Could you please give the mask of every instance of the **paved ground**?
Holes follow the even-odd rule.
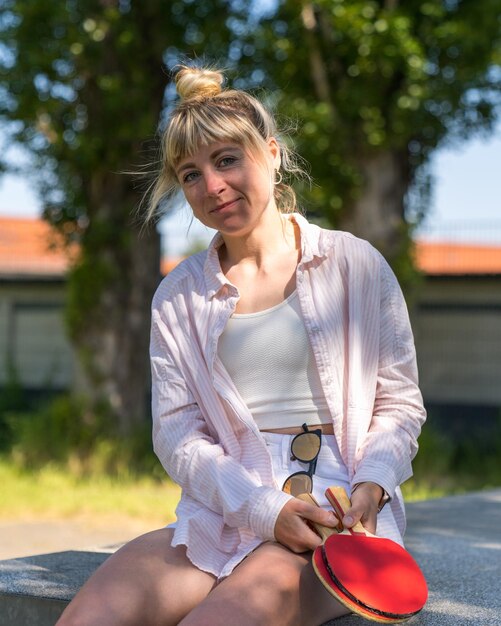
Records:
[[[408,531],[405,543],[422,567],[428,582],[430,594],[428,603],[421,613],[408,622],[410,626],[501,626],[501,489],[479,493],[408,504]],[[73,532],[80,540],[71,547],[90,548],[111,543],[122,533],[120,540],[129,539],[127,529],[86,529],[81,535],[82,528],[63,529],[61,525],[24,525],[15,532],[0,523],[0,541],[4,549],[23,550],[23,554],[56,550],[55,543],[61,551],[67,548]],[[38,571],[35,559],[14,559],[0,563],[0,573],[9,574],[18,587],[17,569],[26,572],[26,563],[33,561],[32,567]],[[329,623],[329,626],[356,626],[365,623],[360,618],[352,616]],[[98,563],[91,560],[99,557],[99,562],[106,558],[106,554],[89,554],[88,574]],[[54,597],[65,597],[64,573],[58,568],[58,577],[63,581]],[[45,532],[49,542],[44,548],[41,538]],[[8,624],[0,617],[0,624]],[[139,533],[131,532],[130,537]]]
[[[86,518],[65,520],[21,521],[0,521],[0,560],[68,550],[83,550],[100,548],[112,544],[122,543],[153,529],[146,521],[138,521],[128,518],[120,517],[115,520],[109,520],[101,522],[95,518]]]

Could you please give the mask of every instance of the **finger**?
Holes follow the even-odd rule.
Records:
[[[309,550],[313,550],[322,543],[321,537],[316,533],[314,529],[309,526],[307,521],[301,517],[296,517],[290,520],[286,528],[282,527],[276,528],[275,535],[276,540],[284,545],[296,553],[301,553]]]
[[[373,534],[376,534],[377,518],[377,509],[370,505],[364,506],[362,505],[365,503],[359,504],[358,503],[347,510],[342,521],[344,527],[349,528],[353,527],[359,521],[367,531]]]
[[[377,520],[377,504],[375,499],[362,486],[353,495],[351,511],[347,511],[347,515],[349,515],[355,520],[353,524],[355,524],[358,518],[366,530],[375,535]],[[379,490],[382,489],[378,487]]]
[[[298,541],[298,547],[297,552],[303,552],[309,550],[313,551],[314,549],[322,544],[322,540],[320,536],[311,528],[305,522],[305,531],[301,534],[300,541]]]
[[[320,507],[307,505],[308,507],[302,514],[303,518],[315,523],[332,528],[335,528],[340,523],[333,511],[328,511]]]
[[[377,518],[374,516],[367,516],[367,518],[366,519],[362,518],[362,523],[365,529],[372,534],[376,534],[376,526]]]
[[[376,534],[377,518],[377,511],[370,509],[363,514],[361,518],[361,522],[364,527],[369,533]]]
[[[342,520],[343,526],[347,528],[353,527],[357,522],[361,521],[363,514],[363,509],[351,506],[346,512]]]

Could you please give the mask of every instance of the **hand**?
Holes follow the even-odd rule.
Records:
[[[365,482],[359,484],[356,489],[352,494],[351,501],[352,505],[345,514],[342,521],[344,527],[350,528],[360,521],[366,530],[373,534],[376,534],[378,506],[384,492],[380,486],[372,482]]]
[[[307,521],[315,522],[330,528],[335,528],[339,522],[334,513],[303,501],[296,498],[292,498],[284,506],[280,512],[276,522],[274,531],[276,541],[285,546],[295,553],[299,553],[314,549],[322,543],[321,538],[308,526]]]

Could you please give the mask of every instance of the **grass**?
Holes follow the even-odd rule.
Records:
[[[465,493],[473,491],[478,491],[489,487],[489,485],[474,483],[467,485],[462,484],[450,478],[444,478],[446,479],[436,480],[426,479],[428,480],[411,479],[402,485],[402,492],[406,502],[410,502],[437,498]]]
[[[145,478],[111,478],[103,474],[90,477],[78,477],[65,470],[49,464],[43,468],[35,471],[23,470],[3,459],[0,463],[0,483],[1,487],[0,516],[1,520],[69,518],[98,515],[103,518],[113,516],[141,520],[148,520],[153,525],[163,525],[175,520],[174,511],[180,495],[179,488],[167,478],[160,482]]]

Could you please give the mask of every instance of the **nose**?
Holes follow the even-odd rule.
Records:
[[[209,196],[218,197],[216,196],[220,195],[225,188],[225,183],[220,173],[216,171],[211,170],[204,173],[206,191]]]

